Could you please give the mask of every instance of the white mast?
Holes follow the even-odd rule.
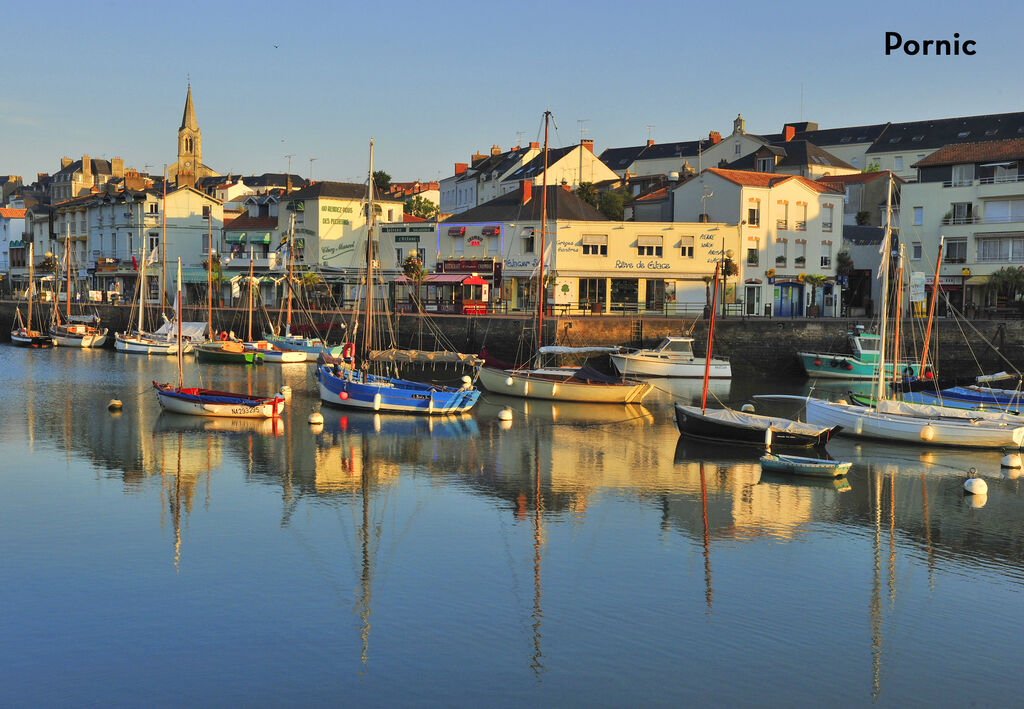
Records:
[[[886,398],[885,393],[885,355],[887,327],[889,276],[891,249],[891,215],[892,177],[891,172],[888,178],[886,212],[886,221],[881,252],[882,257],[880,267],[883,273],[882,298],[880,314],[881,320],[878,361],[879,365],[877,384],[876,401],[880,401]]]

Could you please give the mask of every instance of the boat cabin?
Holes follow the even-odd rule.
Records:
[[[692,347],[693,339],[688,337],[667,337],[656,347],[649,352],[664,355],[670,355],[674,358],[692,358],[693,354]]]
[[[868,333],[859,330],[849,334],[849,340],[851,348],[856,358],[865,363],[874,363],[879,361],[879,356],[880,336],[876,334]]]

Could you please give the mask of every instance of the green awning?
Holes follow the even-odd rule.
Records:
[[[208,282],[208,271],[204,268],[190,267],[182,268],[182,279],[183,283],[196,284],[200,283],[205,284]]]
[[[228,233],[225,238],[226,242],[232,244],[244,243],[246,232],[241,232],[239,233]]]
[[[20,248],[25,246],[25,242],[21,241],[13,241],[9,242],[9,247],[12,248]]]
[[[261,236],[259,235],[254,235],[249,238],[249,243],[254,244],[271,244],[271,233],[267,232]]]

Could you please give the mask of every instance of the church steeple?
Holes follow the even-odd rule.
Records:
[[[194,186],[197,175],[202,164],[201,135],[193,103],[190,84],[189,83],[181,125],[178,132],[178,160],[176,166],[176,182],[178,186]]]

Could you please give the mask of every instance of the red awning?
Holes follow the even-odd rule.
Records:
[[[473,277],[469,274],[434,274],[427,276],[424,282],[429,283],[460,283],[466,279]]]
[[[478,276],[473,275],[461,282],[464,285],[487,285],[488,281]]]

